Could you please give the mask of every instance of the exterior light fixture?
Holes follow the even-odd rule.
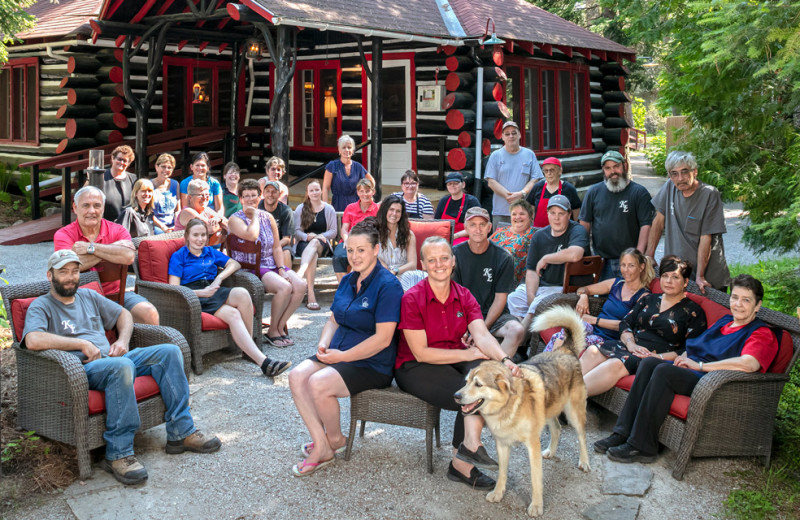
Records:
[[[488,16],[486,26],[485,35],[489,35],[489,23],[491,22],[492,29],[491,36],[483,40],[482,45],[501,45],[505,43],[505,40],[498,38],[496,34],[495,24],[492,18]]]
[[[245,53],[246,58],[251,60],[259,58],[261,53],[261,48],[259,43],[257,39],[250,39],[247,43],[247,47]]]

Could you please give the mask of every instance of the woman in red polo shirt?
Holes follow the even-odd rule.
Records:
[[[424,241],[420,251],[428,278],[410,288],[402,298],[400,324],[397,329],[402,329],[395,366],[395,379],[401,389],[440,408],[457,411],[461,410],[452,397],[463,385],[466,373],[481,361],[488,359],[501,360],[518,377],[521,371],[502,350],[485,325],[478,303],[469,291],[451,280],[455,260],[450,245],[442,237],[434,236]],[[476,466],[497,470],[497,463],[491,459],[479,440],[484,421],[480,415],[465,416],[458,412],[455,420],[453,439],[454,456],[448,470],[447,479],[463,482],[474,488],[489,489],[495,485],[495,481],[478,470]]]

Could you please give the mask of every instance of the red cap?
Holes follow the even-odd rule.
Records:
[[[549,157],[543,161],[542,165],[551,164],[557,165],[558,167],[562,167],[561,161],[558,159],[554,157]]]

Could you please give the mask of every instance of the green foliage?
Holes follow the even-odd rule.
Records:
[[[34,27],[36,21],[35,17],[25,12],[24,9],[34,4],[36,0],[0,0],[0,33],[2,40],[0,43],[0,64],[5,63],[8,59],[8,57],[6,45],[12,43],[19,41],[15,37],[16,34],[26,31]]]
[[[644,129],[646,120],[647,112],[647,108],[643,99],[638,97],[634,97],[632,105],[632,110],[634,123],[634,127],[638,129]]]
[[[22,437],[8,441],[0,453],[0,462],[3,466],[11,464],[17,459],[29,456],[40,449],[39,443],[40,437],[35,434],[35,431],[29,431],[23,433]],[[49,453],[49,446],[43,449],[45,454]]]
[[[653,167],[655,173],[659,175],[666,176],[665,162],[667,153],[666,150],[666,138],[664,134],[648,135],[647,138],[647,145],[644,151],[644,153]]]
[[[774,518],[775,508],[771,499],[759,490],[733,490],[724,502],[724,507],[729,516],[738,520],[768,520]]]
[[[11,181],[12,177],[12,169],[10,169],[6,163],[0,162],[0,192],[6,192]]]

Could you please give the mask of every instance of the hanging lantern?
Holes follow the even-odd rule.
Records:
[[[210,96],[206,94],[205,88],[199,83],[194,83],[192,88],[193,98],[192,104],[206,103],[210,100]]]
[[[247,43],[247,48],[245,54],[246,58],[251,60],[259,58],[261,53],[261,48],[259,43],[257,39],[250,39]]]

